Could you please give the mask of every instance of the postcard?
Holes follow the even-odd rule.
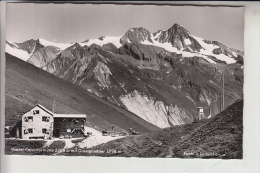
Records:
[[[243,159],[243,121],[244,47],[244,7],[193,6],[113,4],[33,3],[7,3],[6,9],[5,86],[5,155],[84,156],[117,157],[160,158],[239,159]]]

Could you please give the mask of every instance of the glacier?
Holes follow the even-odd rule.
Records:
[[[89,46],[93,44],[100,45],[98,46],[103,46],[105,44],[112,43],[118,48],[122,46],[121,42],[120,44],[120,39],[121,37],[105,36],[101,38],[103,39],[102,40],[100,39],[91,39],[86,42],[78,43],[82,46],[87,46],[85,45]]]
[[[61,50],[64,50],[69,47],[73,45],[73,43],[57,43],[51,42],[41,38],[39,38],[39,43],[44,46],[47,47],[48,46],[52,46],[57,47]]]

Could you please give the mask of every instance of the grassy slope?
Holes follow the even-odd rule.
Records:
[[[114,156],[137,157],[165,157],[169,156],[171,157],[192,158],[196,157],[203,158],[207,158],[242,159],[242,145],[243,125],[242,121],[243,115],[243,100],[240,100],[229,107],[221,113],[217,115],[213,118],[199,121],[188,124],[165,129],[153,132],[153,133],[140,136],[131,136],[106,143],[92,149],[105,150],[112,150],[121,151],[119,153],[94,154],[95,155],[104,156]],[[74,153],[74,155],[94,155],[85,153]],[[63,153],[63,154],[71,155],[71,153]]]
[[[243,100],[239,100],[222,112],[213,118],[209,123],[198,130],[194,133],[188,136],[187,140],[179,141],[175,147],[174,152],[177,157],[208,157],[207,154],[212,155],[217,158],[222,158],[226,159],[235,158],[242,159],[242,153],[243,120]],[[184,152],[195,153],[190,156],[185,155]]]
[[[55,112],[60,113],[83,113],[87,114],[87,122],[89,126],[101,130],[105,129],[110,130],[113,123],[115,126],[115,130],[127,130],[131,127],[140,132],[150,132],[158,129],[158,127],[150,124],[133,114],[119,107],[106,102],[99,98],[86,92],[80,87],[64,80],[56,77],[36,67],[10,55],[6,54],[6,107],[5,111],[6,125],[15,126],[15,122],[20,120],[19,114],[27,111],[33,107],[36,101],[40,104],[44,105],[47,109],[52,110],[53,101],[55,98]]]

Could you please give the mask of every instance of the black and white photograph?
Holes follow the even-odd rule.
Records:
[[[6,8],[5,77],[5,125],[4,130],[5,155],[79,156],[157,158],[243,159],[244,55],[244,8],[239,6],[202,6],[180,5],[100,4],[48,3],[7,3]]]

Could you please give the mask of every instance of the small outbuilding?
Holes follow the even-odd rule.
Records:
[[[68,138],[72,138],[83,137],[84,133],[85,133],[84,128],[86,119],[86,115],[84,114],[54,114],[54,132],[53,130],[54,137],[59,137],[59,138],[63,137]]]

